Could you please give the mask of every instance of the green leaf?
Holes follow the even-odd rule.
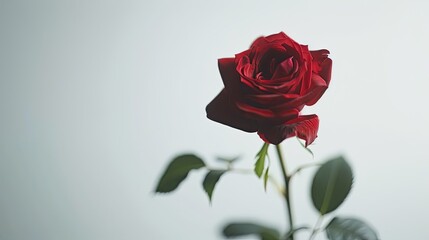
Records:
[[[264,189],[266,192],[267,186],[267,184],[269,176],[269,166],[268,166],[265,171],[264,174]]]
[[[340,206],[347,196],[351,189],[353,181],[353,176],[352,171],[349,165],[344,158],[340,156],[324,163],[318,170],[315,175],[313,179],[312,187],[311,192],[312,196],[312,200],[315,207],[320,213],[322,215],[329,213],[333,211]]]
[[[227,225],[226,225],[223,230],[223,235],[228,238],[232,238],[237,237],[249,235],[255,235],[259,236],[261,240],[278,240],[280,239],[280,235],[278,231],[276,229],[264,226],[258,224],[248,223],[232,223]]]
[[[261,177],[265,166],[265,160],[266,158],[269,145],[268,143],[264,143],[264,144],[261,149],[257,154],[256,157],[257,157],[257,161],[256,161],[254,170],[257,176],[260,177]]]
[[[211,202],[214,189],[216,185],[216,184],[222,175],[223,174],[227,171],[225,170],[212,170],[208,172],[203,182],[203,187],[209,198],[210,203]]]
[[[340,218],[336,217],[331,220],[331,222],[327,225],[326,229],[326,234],[329,240],[341,240],[345,239],[356,240],[377,240],[379,239],[376,232],[368,225],[364,222],[360,220],[353,218]]]
[[[194,169],[204,168],[205,164],[202,159],[192,154],[186,154],[178,156],[172,160],[166,169],[159,181],[155,191],[159,193],[165,193],[170,192],[176,189],[181,182],[185,179],[190,171]]]

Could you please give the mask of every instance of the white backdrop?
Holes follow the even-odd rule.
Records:
[[[231,174],[223,177],[215,190],[212,207],[200,186],[204,171],[192,173],[187,181],[175,192],[167,196],[153,194],[156,183],[169,160],[177,153],[195,152],[214,166],[216,156],[243,156],[238,166],[252,168],[254,155],[262,143],[256,134],[249,134],[212,122],[205,117],[204,107],[223,88],[217,67],[217,58],[229,57],[246,49],[256,37],[283,31],[300,43],[309,45],[310,49],[329,48],[334,64],[331,86],[316,106],[305,110],[319,115],[321,119],[319,137],[311,148],[315,154],[315,161],[293,139],[283,142],[289,168],[343,154],[348,158],[355,172],[355,184],[350,196],[337,212],[341,215],[362,217],[377,229],[382,239],[429,239],[427,225],[429,194],[429,168],[427,142],[429,113],[425,105],[428,101],[429,29],[428,4],[421,1],[255,1],[251,0],[181,1],[0,1],[0,239],[10,240],[125,239],[221,239],[219,231],[222,225],[231,220],[246,220],[269,224],[284,230],[287,224],[282,200],[271,187],[265,194],[261,183],[254,176]],[[313,173],[309,172],[298,175],[293,184],[293,203],[298,224],[315,222],[317,217],[309,198],[309,180]],[[277,165],[273,163],[272,172],[279,176]],[[306,239],[302,233],[298,239]]]

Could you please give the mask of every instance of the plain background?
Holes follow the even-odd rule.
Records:
[[[177,191],[169,195],[153,195],[156,183],[169,160],[178,153],[193,152],[205,159],[209,165],[218,166],[216,156],[241,156],[239,167],[252,168],[255,155],[262,143],[256,134],[249,134],[212,122],[205,117],[205,107],[223,87],[217,68],[217,58],[232,56],[246,49],[259,36],[283,31],[300,43],[309,45],[310,49],[329,48],[334,64],[331,86],[316,106],[305,109],[305,113],[317,113],[321,119],[319,137],[311,148],[315,155],[314,159],[293,139],[285,141],[283,145],[289,168],[294,169],[299,165],[323,160],[344,153],[355,171],[355,183],[351,194],[335,214],[360,217],[376,228],[382,239],[428,239],[429,166],[427,144],[428,124],[429,51],[428,4],[423,1],[256,1],[251,0],[181,1],[46,1],[2,0],[0,6],[0,239],[15,240],[205,239],[221,239],[220,230],[225,223],[235,220],[255,221],[285,230],[287,225],[283,202],[271,186],[264,192],[261,181],[252,175],[227,174],[218,182],[211,207],[201,187],[204,171],[193,172]],[[294,213],[298,224],[313,224],[318,218],[308,195],[312,169],[297,176],[292,184]],[[281,177],[275,159],[270,170],[275,176]],[[298,239],[307,239],[307,234],[300,234]],[[322,234],[316,239],[326,239]]]

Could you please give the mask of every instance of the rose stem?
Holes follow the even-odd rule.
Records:
[[[287,174],[286,168],[283,156],[281,151],[280,144],[279,144],[275,146],[277,147],[276,148],[279,160],[281,167],[282,172],[285,184],[285,190],[284,195],[286,203],[288,216],[289,222],[289,231],[293,231],[293,221],[292,213],[291,208],[290,199],[289,182],[290,178]],[[293,240],[294,238],[293,232],[292,233],[289,239]]]

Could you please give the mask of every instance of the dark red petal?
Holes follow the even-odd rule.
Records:
[[[251,48],[264,45],[275,42],[282,43],[283,43],[297,50],[301,48],[301,45],[299,44],[283,32],[278,32],[280,33],[270,35],[265,37],[260,37],[253,42],[251,46]]]
[[[313,68],[313,72],[319,75],[324,79],[327,84],[328,85],[329,85],[331,78],[332,60],[328,57],[329,51],[325,49],[321,49],[323,50],[314,51],[310,51],[311,54],[313,58],[313,65],[312,63]]]
[[[283,122],[288,121],[297,117],[301,109],[299,108],[279,109],[275,111],[268,108],[257,107],[241,102],[237,102],[237,107],[241,110],[248,116],[256,120],[261,123],[267,124],[269,123],[277,125]]]
[[[301,45],[299,44],[298,43],[283,32],[281,32],[279,33],[270,35],[266,37],[267,41],[272,42],[277,42],[285,44],[290,47],[291,47],[296,50],[300,50],[301,49]]]
[[[243,102],[238,102],[237,105],[237,107],[241,110],[253,115],[258,116],[264,118],[271,118],[275,117],[275,113],[269,109],[257,107],[253,106]]]
[[[327,84],[328,85],[329,85],[331,78],[332,60],[328,58],[321,64],[321,70],[319,74],[325,81]]]
[[[296,98],[279,105],[273,107],[273,109],[280,109],[295,108],[298,106],[305,105],[310,106],[316,103],[320,98],[326,90],[328,87],[326,82],[319,75],[312,73],[314,74],[311,74],[310,88],[305,91],[307,92],[302,93],[302,95]],[[293,90],[290,91],[293,92]]]
[[[324,79],[320,77],[320,76],[313,73],[311,81],[312,81],[312,85],[311,90],[302,98],[306,99],[305,102],[306,100],[305,104],[308,106],[314,105],[322,96],[326,90],[327,90],[328,86]]]
[[[238,58],[238,60],[244,56],[249,56],[253,53],[250,52],[253,52],[249,49],[247,50],[246,50],[242,52],[235,54],[235,59],[237,60]]]
[[[232,91],[237,93],[237,95],[240,88],[240,76],[236,70],[236,67],[235,58],[221,58],[223,59],[218,59],[218,65],[221,76],[222,79],[225,87],[228,91]]]
[[[295,136],[306,141],[306,146],[310,145],[316,138],[318,130],[319,122],[317,115],[307,115],[305,116],[301,116],[284,124],[266,128],[258,131],[258,135],[266,142],[274,144],[279,144],[287,138]]]
[[[255,120],[249,119],[237,108],[235,103],[226,90],[227,89],[223,89],[215,99],[207,105],[206,109],[207,117],[212,120],[229,126],[238,129],[248,132],[257,132],[257,125]]]
[[[325,49],[321,49],[321,50],[310,51],[310,53],[313,59],[313,65],[314,69],[313,69],[317,74],[320,70],[320,64],[327,59],[330,52],[329,51]]]
[[[264,37],[268,40],[266,41],[272,42],[277,40],[290,39],[290,37],[288,37],[284,32],[280,32],[275,34],[274,34]]]
[[[264,37],[262,36],[258,38],[251,44],[251,48],[254,47],[264,45],[270,42]]]
[[[300,96],[296,94],[259,94],[257,95],[247,95],[245,96],[246,102],[252,103],[256,103],[254,104],[260,106],[265,106],[265,108],[273,107],[277,105],[282,104],[285,102],[290,101]]]
[[[240,75],[241,76],[249,77],[249,78],[253,77],[255,71],[255,67],[253,64],[252,65],[248,56],[243,56],[237,61],[236,59],[236,70]]]
[[[294,64],[293,57],[290,57],[281,62],[277,65],[272,77],[273,80],[284,77],[287,77],[293,72],[294,68]]]

